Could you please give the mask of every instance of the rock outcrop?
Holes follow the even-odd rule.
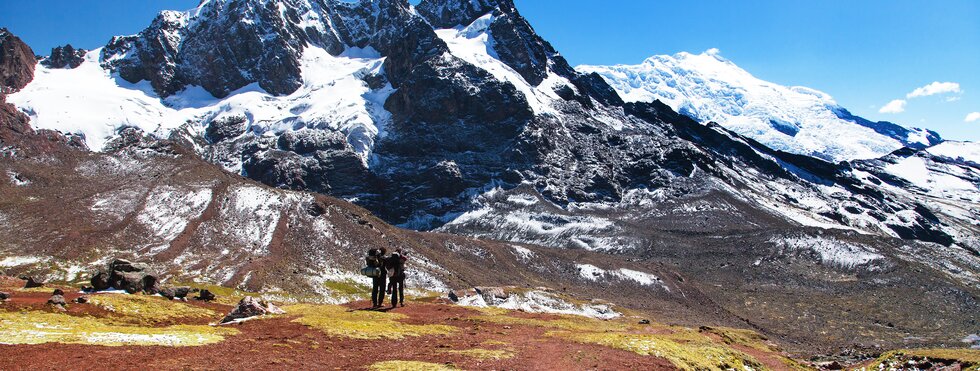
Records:
[[[286,312],[270,302],[249,296],[247,296],[242,299],[232,311],[221,320],[221,323],[228,323],[234,321],[263,315],[282,314]]]
[[[90,279],[91,286],[97,291],[106,290],[112,288],[132,293],[142,292],[152,294],[157,292],[157,286],[158,279],[156,275],[151,272],[150,268],[147,264],[139,263],[133,263],[129,261],[120,259],[116,259],[107,265],[106,270],[97,272]]]
[[[65,68],[70,69],[77,68],[84,60],[84,56],[88,51],[84,49],[76,49],[69,44],[68,45],[56,47],[52,49],[50,56],[42,60],[40,63],[50,68]]]
[[[6,28],[0,28],[0,95],[10,93],[19,90],[25,86],[33,79],[34,69],[37,62],[34,52],[19,38],[10,33]]]

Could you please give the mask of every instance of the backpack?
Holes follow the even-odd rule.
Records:
[[[382,274],[381,269],[378,267],[364,267],[361,271],[362,275],[364,275],[368,277],[375,278],[380,277]]]
[[[366,267],[362,268],[361,273],[366,276],[373,278],[382,277],[382,269],[383,263],[380,256],[376,254],[372,254],[376,250],[372,250],[369,255],[365,257]]]

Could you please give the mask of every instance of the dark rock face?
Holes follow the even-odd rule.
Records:
[[[67,45],[53,48],[49,57],[41,61],[42,64],[50,68],[66,68],[70,69],[77,68],[84,61],[84,57],[87,52],[85,49],[76,49],[69,44]]]
[[[35,66],[37,62],[34,52],[20,39],[12,34],[5,28],[0,28],[0,94],[5,94],[17,91],[27,85],[33,78]]]

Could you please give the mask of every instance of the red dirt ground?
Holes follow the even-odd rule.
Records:
[[[493,324],[464,319],[481,313],[469,309],[450,305],[413,302],[390,311],[408,316],[405,322],[417,324],[444,324],[460,327],[456,335],[412,337],[401,340],[360,340],[329,336],[291,321],[290,317],[245,322],[235,326],[242,334],[229,337],[221,343],[196,347],[112,347],[50,343],[35,345],[0,345],[0,370],[97,369],[186,369],[214,370],[251,368],[270,369],[362,369],[376,362],[391,360],[413,360],[447,364],[464,369],[524,369],[547,370],[609,369],[650,370],[675,369],[667,360],[594,345],[574,343],[544,335],[545,329],[533,326]],[[46,293],[10,291],[12,299],[0,305],[5,310],[30,309],[51,310],[45,303],[50,294]],[[505,349],[514,352],[514,358],[500,360],[482,360],[444,351],[471,349]],[[69,306],[68,314],[75,315],[107,316],[106,312],[94,306],[75,304]],[[231,307],[215,304],[191,303],[226,312]],[[368,302],[355,302],[348,306],[354,309],[368,307]],[[546,315],[522,314],[530,318],[551,319]],[[80,295],[66,290],[66,299],[71,300]],[[508,344],[490,345],[483,343],[489,340],[501,341]]]

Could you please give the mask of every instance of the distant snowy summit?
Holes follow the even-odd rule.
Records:
[[[740,134],[758,141],[774,149],[821,158],[830,161],[840,161],[881,157],[905,146],[920,149],[942,142],[939,134],[928,130],[904,127],[890,122],[873,122],[854,115],[836,103],[830,95],[810,88],[797,86],[788,87],[759,79],[719,55],[718,49],[711,49],[701,54],[679,53],[672,56],[662,55],[654,56],[637,65],[594,66],[584,65],[576,68],[582,73],[597,73],[613,86],[624,100],[630,102],[649,102],[659,100],[681,113],[705,123],[713,121]]]

